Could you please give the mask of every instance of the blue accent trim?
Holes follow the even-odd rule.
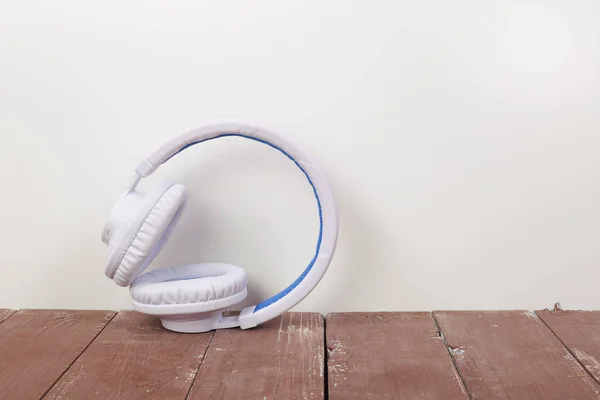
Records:
[[[278,301],[288,294],[302,282],[315,263],[319,253],[322,241],[323,227],[323,220],[321,203],[314,185],[308,174],[295,159],[282,149],[264,140],[255,137],[232,133],[230,134],[223,134],[210,138],[187,144],[172,156],[168,158],[165,162],[175,155],[188,148],[196,144],[222,137],[241,137],[263,143],[281,152],[296,164],[296,165],[305,175],[313,190],[318,205],[319,219],[320,223],[318,239],[315,254],[310,262],[299,277],[295,281],[282,291],[257,305],[254,310],[254,313]]]

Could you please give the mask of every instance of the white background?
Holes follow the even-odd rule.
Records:
[[[336,255],[324,280],[296,309],[321,311],[545,308],[559,300],[564,308],[600,308],[600,5],[598,1],[328,1],[111,1],[54,1],[0,1],[0,170],[2,180],[0,308],[130,308],[129,293],[104,276],[105,248],[99,237],[109,209],[128,182],[137,163],[173,136],[203,123],[236,121],[256,124],[299,139],[320,158],[331,178],[340,213],[340,234]],[[306,180],[286,158],[263,145],[236,139],[224,139],[186,150],[143,185],[147,188],[167,176],[188,186],[191,198],[183,220],[152,268],[198,261],[234,262],[248,270],[251,279],[249,302],[266,298],[291,283],[311,258],[317,234],[316,207]]]

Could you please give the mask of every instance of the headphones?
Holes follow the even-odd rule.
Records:
[[[139,164],[129,188],[116,202],[104,227],[101,240],[108,246],[108,259],[105,274],[120,286],[129,287],[134,309],[142,313],[160,318],[164,328],[177,332],[198,333],[216,329],[239,327],[243,329],[252,328],[287,311],[299,303],[316,287],[328,268],[336,247],[338,231],[337,214],[332,191],[324,170],[318,160],[296,143],[261,128],[237,124],[220,124],[197,128],[180,135],[164,145]],[[217,138],[233,136],[245,138],[263,143],[283,153],[303,172],[311,186],[318,206],[320,228],[315,253],[311,261],[297,279],[279,293],[256,305],[244,308],[236,316],[228,316],[230,307],[243,301],[247,295],[247,274],[241,267],[222,263],[200,263],[155,270],[142,274],[166,243],[182,214],[187,198],[187,188],[167,180],[145,194],[135,189],[141,179],[149,176],[163,163],[190,146]]]

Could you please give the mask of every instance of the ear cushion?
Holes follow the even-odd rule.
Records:
[[[119,286],[127,286],[131,284],[155,257],[167,241],[180,217],[187,197],[187,189],[182,185],[164,181],[160,186],[151,191],[141,200],[141,204],[137,212],[122,227],[118,236],[109,246],[109,260],[106,270],[106,275],[112,278]]]
[[[241,268],[233,265],[217,263],[202,263],[175,267],[166,269],[158,269],[142,275],[134,281],[130,288],[130,293],[134,302],[149,305],[163,305],[199,303],[225,299],[235,296],[237,300],[232,303],[224,305],[224,301],[218,302],[220,306],[225,307],[239,302],[237,294],[245,291],[247,284],[247,273]]]

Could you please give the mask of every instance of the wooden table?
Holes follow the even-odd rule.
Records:
[[[245,331],[234,329],[198,334],[180,334],[164,330],[157,320],[132,311],[0,310],[0,399],[340,399],[542,399],[547,400],[600,399],[600,312],[560,311],[451,311],[404,313],[334,313],[324,318],[316,313],[289,313],[260,327]]]

